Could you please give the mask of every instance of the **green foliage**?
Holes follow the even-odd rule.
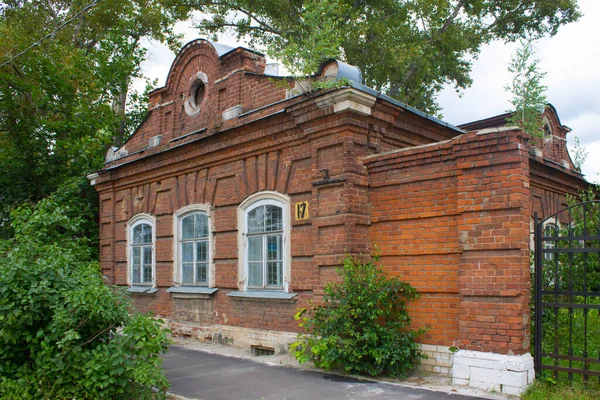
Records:
[[[103,155],[110,144],[120,145],[131,130],[130,125],[139,122],[139,117],[128,118],[127,105],[134,116],[139,114],[140,99],[130,94],[130,85],[133,78],[140,76],[140,64],[147,57],[141,41],[146,37],[164,41],[175,47],[178,39],[171,29],[174,22],[187,16],[186,10],[174,5],[170,0],[146,1],[103,0],[58,31],[54,31],[81,11],[90,1],[29,0],[3,2],[0,6],[0,125],[0,207],[0,237],[10,237],[10,211],[22,203],[29,201],[36,202],[52,193],[67,179],[99,170],[103,165]],[[52,36],[40,42],[41,38],[53,32]],[[40,44],[27,50],[34,43]]]
[[[536,56],[531,41],[528,42],[521,42],[521,47],[512,59],[508,69],[513,75],[513,79],[511,85],[504,88],[513,95],[511,102],[514,108],[512,115],[507,122],[520,127],[531,136],[537,138],[543,138],[543,128],[542,113],[547,104],[547,100],[545,94],[547,87],[541,83],[546,74],[540,71],[538,66],[540,61]]]
[[[14,238],[0,242],[0,398],[45,399],[130,399],[163,397],[168,384],[161,368],[160,354],[166,351],[167,333],[161,326],[161,321],[140,315],[129,315],[128,296],[124,291],[112,288],[104,284],[90,239],[86,233],[90,228],[90,206],[81,194],[81,186],[85,184],[82,180],[65,183],[56,194],[41,201],[36,206],[24,205],[13,211]],[[152,387],[156,387],[160,392],[153,394]]]
[[[560,26],[577,20],[580,16],[576,0],[538,0],[534,1],[512,0],[410,0],[406,1],[390,0],[333,0],[329,1],[313,0],[280,1],[276,0],[198,0],[189,6],[202,12],[204,17],[197,24],[202,33],[216,35],[232,30],[238,37],[249,40],[252,46],[266,48],[269,55],[282,61],[287,67],[304,75],[314,73],[319,63],[328,58],[341,59],[362,69],[366,84],[397,99],[433,114],[440,112],[435,97],[449,83],[458,90],[469,86],[472,60],[476,58],[482,46],[494,40],[514,41],[527,36],[538,38],[548,34],[554,35]]]
[[[595,400],[600,398],[600,387],[596,384],[581,385],[579,384],[572,385],[562,384],[554,382],[550,379],[546,380],[537,380],[523,394],[521,398],[524,400]]]
[[[308,310],[301,310],[296,316],[306,333],[299,336],[299,340],[293,345],[294,354],[300,362],[313,361],[317,367],[327,370],[341,366],[345,372],[375,376],[386,374],[394,377],[403,375],[424,357],[414,340],[423,330],[409,330],[410,319],[406,310],[406,301],[413,300],[418,297],[416,290],[408,284],[401,282],[396,278],[388,278],[376,264],[379,258],[375,256],[373,261],[364,262],[352,257],[345,257],[343,268],[337,271],[343,282],[326,286],[323,303]]]
[[[338,89],[352,85],[349,80],[345,78],[339,78],[341,79],[329,80],[322,80],[314,81],[311,86],[311,89],[315,91],[323,90]]]
[[[600,261],[598,233],[600,229],[600,203],[592,201],[598,197],[598,188],[592,186],[577,197],[567,195],[567,203],[570,211],[559,214],[556,219],[552,218],[547,222],[553,225],[546,225],[544,236],[558,239],[545,241],[546,248],[550,246],[559,251],[554,253],[546,253],[542,259],[542,288],[545,292],[542,297],[544,303],[564,303],[562,307],[546,307],[542,314],[542,331],[541,344],[543,353],[596,358],[600,351],[600,314],[597,309],[584,309],[581,305],[600,306]],[[600,365],[581,361],[555,360],[544,356],[542,362],[547,365],[554,365],[600,372]],[[543,379],[551,379],[555,383],[562,384],[569,379],[566,373],[560,372],[557,377],[552,371],[544,371]],[[574,381],[582,383],[582,375],[574,374]],[[568,308],[567,303],[576,305]],[[536,290],[532,285],[532,293]]]
[[[580,171],[587,158],[589,154],[585,147],[582,146],[580,142],[579,137],[575,136],[574,139],[573,153],[574,155],[572,160],[575,167],[578,171]]]

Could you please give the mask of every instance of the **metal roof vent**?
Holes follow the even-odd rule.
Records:
[[[265,67],[265,75],[279,76],[279,64],[277,63],[267,63]]]
[[[335,59],[330,59],[321,64],[318,74],[319,75],[324,78],[329,78],[338,79],[345,78],[356,82],[362,84],[362,74],[359,68],[355,66],[351,65]]]

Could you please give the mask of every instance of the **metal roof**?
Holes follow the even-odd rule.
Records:
[[[358,82],[351,80],[352,87],[356,89],[372,95],[380,99],[387,101],[423,118],[430,120],[440,125],[447,127],[460,133],[465,133],[465,131],[453,125],[441,120],[440,119],[415,108],[408,105],[402,102],[391,97],[386,95]]]

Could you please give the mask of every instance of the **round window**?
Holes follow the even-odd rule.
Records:
[[[184,106],[187,114],[191,116],[197,115],[201,110],[202,105],[206,96],[206,90],[207,78],[205,74],[199,72],[194,79],[189,87],[189,89],[185,101]]]

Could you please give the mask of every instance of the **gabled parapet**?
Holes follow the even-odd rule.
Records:
[[[559,117],[556,109],[552,104],[548,103],[541,114],[543,129],[539,136],[530,138],[529,143],[530,153],[541,162],[551,164],[555,167],[558,167],[571,172],[579,173],[570,156],[567,146],[567,135],[572,129],[562,124]],[[458,127],[466,131],[480,131],[486,129],[504,126],[508,124],[507,120],[511,117],[511,112],[498,115],[480,120],[458,125]]]
[[[324,62],[316,75],[305,77],[281,77],[266,73],[266,59],[262,53],[242,47],[232,47],[199,39],[187,43],[181,50],[172,64],[164,86],[149,92],[148,115],[132,136],[120,147],[111,147],[106,154],[106,167],[111,168],[197,140],[216,133],[249,123],[252,119],[283,110],[290,102],[283,102],[314,93],[313,82],[345,79],[356,84],[362,84],[362,73],[358,68],[337,60],[330,59]]]
[[[243,113],[259,107],[285,99],[288,82],[285,78],[269,77],[265,73],[266,60],[263,54],[243,47],[235,48],[199,39],[186,44],[174,60],[164,86],[149,93],[149,114],[131,137],[119,148],[113,147],[108,151],[106,159],[107,167],[111,167],[156,153],[211,134],[235,125],[233,119]]]

